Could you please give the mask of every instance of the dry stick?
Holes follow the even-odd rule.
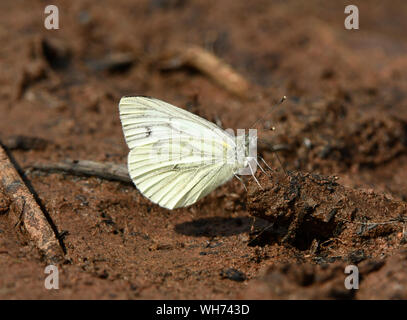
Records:
[[[98,177],[103,179],[119,181],[127,183],[133,183],[128,174],[128,171],[125,165],[122,165],[110,163],[101,163],[92,161],[82,160],[65,160],[67,161],[56,163],[36,163],[30,167],[34,168],[33,169],[46,172],[65,172],[70,174],[79,175]]]
[[[163,69],[176,69],[184,66],[188,66],[194,68],[208,76],[221,86],[231,93],[244,98],[250,98],[251,92],[251,86],[248,81],[247,81],[230,66],[210,52],[203,49],[204,48],[193,46],[185,49],[176,50],[163,59],[164,60],[161,64]]]
[[[62,262],[63,256],[63,250],[56,236],[55,230],[51,226],[45,214],[25,183],[13,164],[5,149],[0,144],[0,184],[1,188],[5,194],[11,201],[10,209],[8,212],[9,216],[19,227],[23,234],[27,234],[44,257],[47,262],[54,263]]]

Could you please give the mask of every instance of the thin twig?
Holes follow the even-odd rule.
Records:
[[[195,46],[172,51],[167,53],[165,57],[162,57],[160,62],[161,68],[166,70],[177,69],[186,66],[196,69],[209,77],[229,92],[240,97],[250,98],[253,89],[249,82],[244,77],[238,73],[229,65],[210,52],[202,48]]]
[[[3,193],[10,199],[11,203],[7,214],[14,223],[19,228],[22,233],[27,235],[44,256],[47,262],[57,263],[62,261],[63,255],[63,251],[57,238],[55,231],[49,222],[50,218],[47,219],[45,212],[41,209],[41,205],[37,201],[34,194],[30,191],[29,187],[23,180],[19,174],[12,160],[4,148],[0,144],[0,185]]]
[[[63,162],[53,163],[36,163],[31,166],[31,168],[37,170],[47,172],[64,172],[75,175],[83,176],[87,176],[98,177],[104,179],[124,182],[127,183],[132,183],[132,182],[128,174],[128,171],[125,165],[116,164],[110,163],[101,163],[92,161],[84,160],[67,160]]]

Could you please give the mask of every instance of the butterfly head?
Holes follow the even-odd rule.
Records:
[[[257,150],[257,135],[254,135],[249,133],[245,135],[245,157],[253,157],[253,155],[252,150],[255,149]]]

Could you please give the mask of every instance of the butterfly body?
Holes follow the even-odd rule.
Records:
[[[120,116],[126,141],[129,147],[128,164],[129,175],[140,192],[154,203],[169,209],[188,206],[194,203],[208,194],[216,188],[229,180],[248,165],[248,147],[247,140],[244,135],[236,137],[212,123],[187,111],[157,99],[138,96],[133,97],[123,97],[120,101],[119,106]]]

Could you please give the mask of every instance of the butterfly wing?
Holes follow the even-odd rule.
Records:
[[[163,207],[170,209],[191,205],[234,176],[234,165],[235,141],[229,134],[214,124],[193,114],[157,99],[137,96],[139,97],[123,97],[119,103],[120,116],[126,141],[130,149],[128,160],[128,167],[130,176],[141,193],[155,203]]]

